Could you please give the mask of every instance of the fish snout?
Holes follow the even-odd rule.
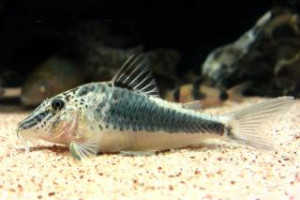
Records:
[[[17,138],[20,138],[20,134],[21,128],[18,124],[17,130],[16,128],[16,132]]]
[[[26,129],[24,126],[24,125],[22,122],[18,124],[16,131],[17,138],[22,139],[23,139],[24,135],[25,134],[23,134]]]
[[[30,147],[28,143],[24,138],[22,134],[24,132],[21,132],[25,130],[24,127],[21,126],[21,124],[19,124],[16,130],[16,132],[17,138],[21,140],[24,144],[24,146],[25,152],[29,152],[30,151]]]

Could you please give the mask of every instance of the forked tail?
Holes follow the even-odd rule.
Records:
[[[266,133],[258,129],[259,126],[270,118],[284,113],[289,110],[294,101],[294,97],[277,97],[279,98],[272,99],[237,111],[225,114],[220,116],[220,120],[225,123],[226,135],[228,139],[252,146],[257,148],[264,149],[272,149],[272,143]]]

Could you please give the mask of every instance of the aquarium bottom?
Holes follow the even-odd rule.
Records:
[[[23,142],[17,139],[15,130],[18,122],[30,113],[11,108],[1,107],[0,120],[0,199],[119,199],[230,199],[300,199],[300,131],[298,127],[300,123],[300,101],[297,101],[290,113],[280,117],[281,119],[266,122],[260,129],[269,133],[274,146],[274,151],[263,151],[244,146],[217,142],[217,145],[209,145],[201,148],[173,150],[159,153],[151,156],[127,156],[119,154],[103,154],[80,163],[70,157],[67,148],[42,142],[38,142],[32,145],[31,152],[25,153]],[[235,110],[262,100],[258,98],[251,98],[240,104],[228,103],[219,108],[208,109],[204,112],[215,114]]]

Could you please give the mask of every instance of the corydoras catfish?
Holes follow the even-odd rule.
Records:
[[[74,158],[79,159],[95,155],[99,152],[117,152],[136,153],[156,151],[193,146],[197,146],[207,139],[212,139],[216,138],[232,142],[237,142],[264,149],[268,149],[272,146],[265,134],[256,128],[271,116],[283,114],[293,103],[293,97],[280,97],[230,113],[215,116],[201,113],[194,110],[193,103],[183,104],[167,102],[158,97],[159,94],[156,83],[149,68],[148,59],[142,55],[130,57],[123,65],[110,82],[96,82],[82,85],[45,100],[25,119],[19,123],[17,130],[18,137],[24,140],[31,139],[39,139],[68,146],[71,154]]]
[[[36,106],[42,102],[46,98],[60,93],[66,90],[82,84],[85,80],[86,74],[85,70],[81,69],[69,60],[58,56],[53,56],[38,67],[22,85],[21,102],[26,106]]]

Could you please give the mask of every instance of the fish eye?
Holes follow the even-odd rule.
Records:
[[[59,99],[54,99],[51,104],[52,108],[56,110],[61,110],[64,106],[65,104],[63,100]]]

